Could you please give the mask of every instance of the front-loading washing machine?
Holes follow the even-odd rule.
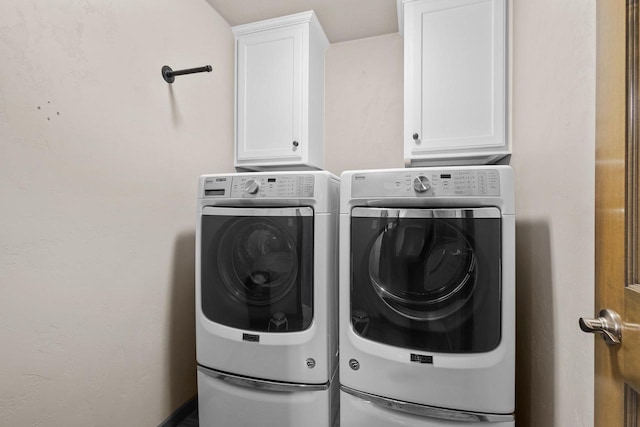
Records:
[[[200,177],[196,237],[196,348],[198,367],[198,394],[200,425],[207,427],[301,426],[328,427],[337,422],[339,397],[337,376],[338,352],[337,303],[337,235],[339,179],[327,172],[270,172],[205,175]]]
[[[513,173],[509,166],[463,166],[344,172],[341,177],[340,238],[340,256],[340,349],[341,417],[343,426],[427,426],[480,425],[513,426],[515,401],[515,230]]]

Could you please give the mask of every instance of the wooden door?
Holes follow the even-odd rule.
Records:
[[[640,132],[639,107],[638,18],[638,0],[598,0],[597,7],[596,170],[595,244],[596,310],[604,308],[615,310],[622,318],[622,342],[618,345],[608,345],[598,336],[595,340],[595,427],[623,426],[640,426],[638,416],[638,393],[640,389],[640,264],[638,253],[638,222],[639,216],[638,191],[638,136]]]

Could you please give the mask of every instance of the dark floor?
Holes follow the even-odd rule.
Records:
[[[198,410],[197,408],[192,412],[184,419],[178,424],[177,423],[177,427],[198,427],[199,425],[198,414]]]
[[[198,410],[198,402],[196,397],[187,402],[175,411],[164,421],[157,427],[199,427]]]

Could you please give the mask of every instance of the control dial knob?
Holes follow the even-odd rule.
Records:
[[[425,176],[420,176],[416,177],[413,182],[413,186],[415,191],[418,193],[423,193],[427,191],[431,188],[431,185],[429,179]]]
[[[260,186],[259,182],[253,179],[251,179],[246,182],[244,189],[245,193],[250,194],[257,194],[260,188]]]

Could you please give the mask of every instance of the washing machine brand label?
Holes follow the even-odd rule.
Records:
[[[243,333],[243,341],[254,342],[259,342],[260,338],[260,336],[258,335]]]
[[[433,364],[433,356],[422,355],[410,353],[410,361],[425,364]]]

